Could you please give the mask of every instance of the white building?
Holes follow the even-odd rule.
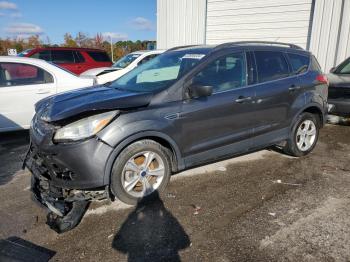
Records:
[[[297,44],[309,50],[315,54],[324,70],[327,71],[350,55],[350,0],[157,0],[157,47],[163,49],[181,45],[196,44],[216,44],[227,42],[246,40],[260,40],[285,42]]]

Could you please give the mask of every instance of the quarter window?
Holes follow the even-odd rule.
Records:
[[[255,54],[256,61],[258,74],[258,81],[261,83],[274,80],[280,79],[289,76],[289,72],[288,65],[284,56],[282,52],[264,51],[256,51]]]
[[[213,92],[216,93],[234,89],[237,88],[242,87],[246,85],[246,64],[245,57],[244,53],[234,53],[219,58],[212,62],[207,66],[199,73],[195,76],[193,82],[203,85],[208,85],[213,87]]]
[[[300,74],[306,72],[308,69],[310,61],[310,58],[307,56],[300,55],[296,54],[293,54],[289,53],[288,55],[291,66],[294,74]]]
[[[50,83],[54,82],[52,75],[40,68],[35,66],[26,64],[18,63],[0,63],[0,87],[14,86],[27,85],[32,85]]]
[[[89,56],[93,58],[95,61],[100,62],[111,62],[111,61],[108,55],[104,52],[93,51],[89,51],[87,52]]]

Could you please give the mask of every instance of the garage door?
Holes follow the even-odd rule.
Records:
[[[277,41],[297,44],[305,48],[307,48],[311,25],[310,21],[312,5],[312,0],[252,0],[248,1],[244,0],[207,0],[207,16],[206,39],[206,44],[217,44],[230,41],[251,40]]]

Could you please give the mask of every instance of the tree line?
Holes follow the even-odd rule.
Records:
[[[49,38],[45,42],[41,39],[39,35],[34,35],[29,37],[25,39],[21,38],[12,38],[0,39],[0,55],[7,55],[7,49],[16,49],[18,54],[19,53],[27,49],[42,47],[74,47],[95,48],[105,50],[109,55],[112,58],[111,44],[101,34],[97,34],[93,37],[90,37],[86,34],[79,32],[73,37],[71,34],[67,33],[64,36],[64,42],[59,45],[55,44],[51,44]],[[155,45],[155,41],[133,41],[127,40],[129,41],[121,41],[113,42],[113,59],[114,61],[127,54],[135,51],[148,49],[150,45]]]

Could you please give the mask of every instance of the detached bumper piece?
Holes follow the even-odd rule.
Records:
[[[50,227],[52,229],[58,233],[62,233],[71,230],[79,224],[86,211],[91,200],[98,200],[105,199],[107,196],[106,190],[92,191],[71,189],[67,189],[55,186],[51,182],[50,171],[45,164],[42,158],[37,153],[34,147],[31,146],[25,159],[23,166],[27,167],[32,172],[31,189],[34,199],[43,206],[49,209],[49,212],[47,216],[47,223]]]
[[[47,223],[50,227],[52,229],[58,233],[62,233],[70,230],[76,227],[80,222],[87,209],[90,202],[87,198],[74,199],[70,199],[67,195],[66,190],[60,188],[56,188],[52,186],[43,178],[39,179],[34,175],[32,177],[32,184],[31,189],[33,193],[34,198],[42,205],[49,209],[49,213],[47,215]]]
[[[341,98],[336,98],[338,99],[328,99],[328,112],[331,114],[347,117],[350,116],[350,98],[345,99]]]

